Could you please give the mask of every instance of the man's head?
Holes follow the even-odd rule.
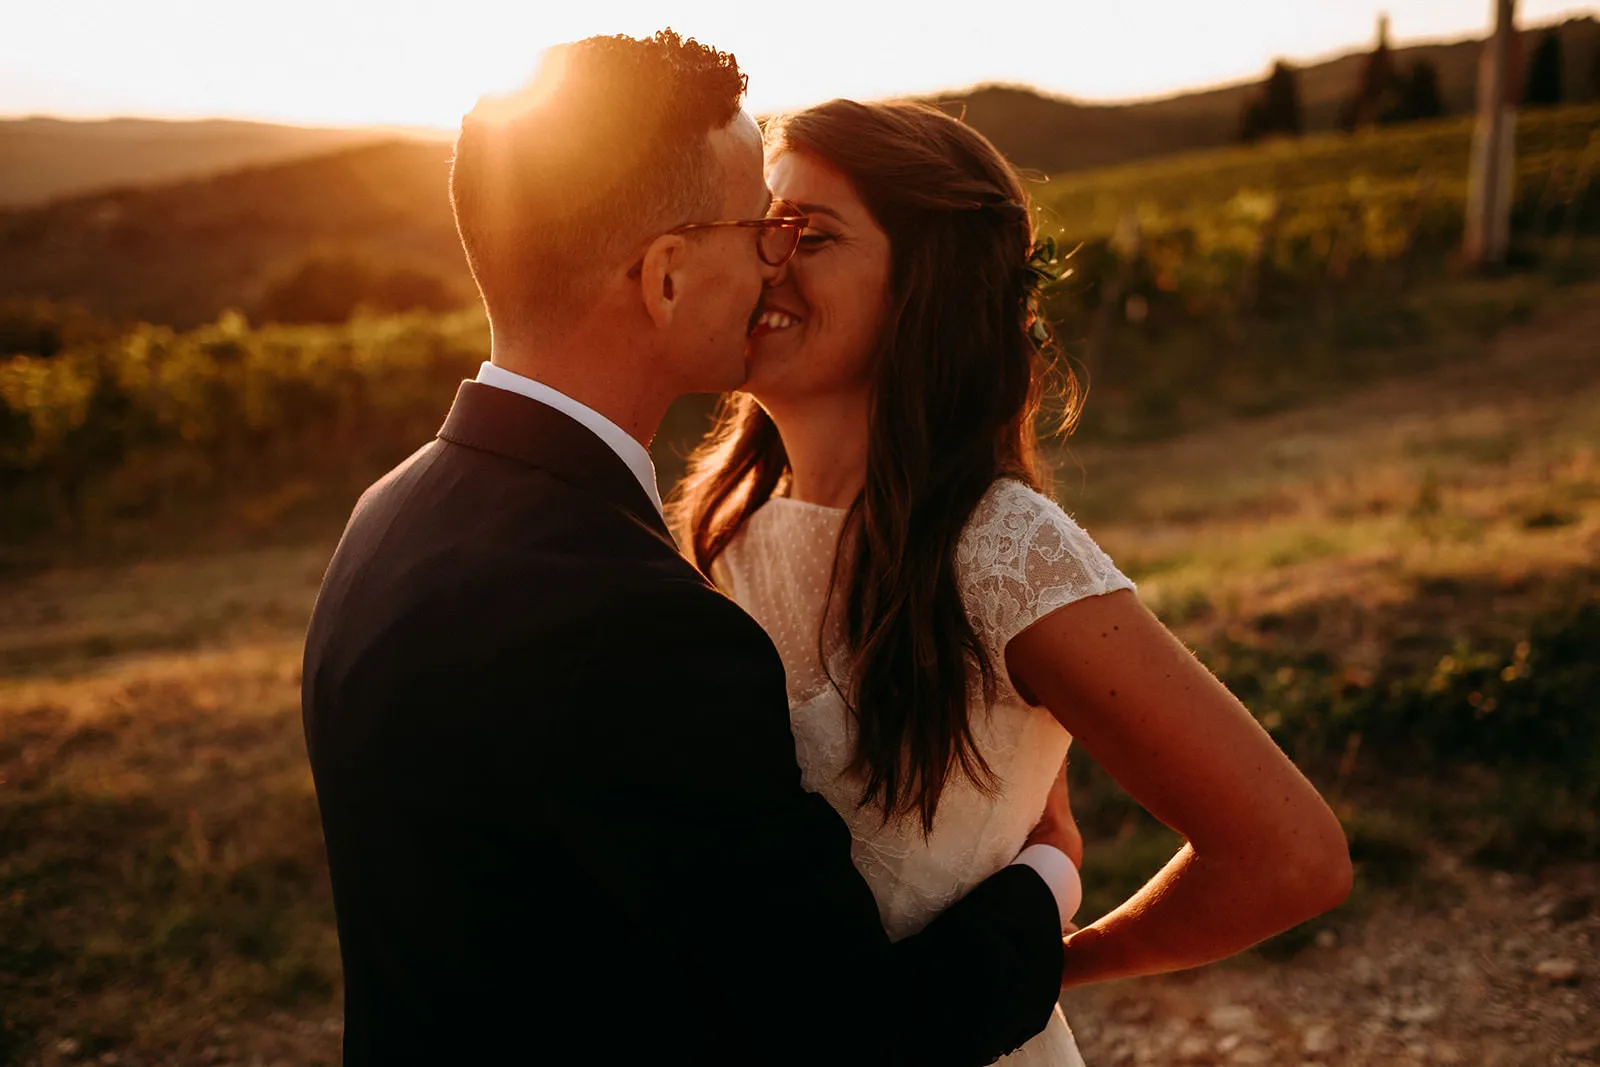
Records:
[[[463,121],[450,184],[458,229],[497,337],[557,344],[581,323],[614,323],[618,330],[635,330],[685,391],[730,388],[742,382],[745,338],[765,281],[774,272],[760,261],[751,229],[724,228],[669,234],[687,223],[762,216],[770,199],[762,175],[760,132],[739,106],[746,82],[733,58],[667,31],[642,41],[620,36],[591,38],[547,50],[531,83],[508,97],[483,99]]]

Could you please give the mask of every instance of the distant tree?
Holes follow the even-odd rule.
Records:
[[[458,288],[439,275],[425,268],[401,265],[390,269],[383,273],[369,295],[367,305],[376,311],[385,312],[423,311],[442,312],[458,310],[467,304]]]
[[[1419,60],[1412,64],[1401,83],[1399,94],[1395,104],[1391,109],[1379,117],[1379,121],[1384,124],[1400,123],[1441,117],[1444,111],[1439,87],[1438,72],[1434,64],[1426,60]]]
[[[1531,58],[1523,101],[1527,106],[1551,106],[1560,104],[1564,98],[1561,40],[1556,28],[1549,28],[1541,35]]]
[[[1247,142],[1274,135],[1299,136],[1305,129],[1298,84],[1298,70],[1283,61],[1276,61],[1265,83],[1247,99],[1241,119],[1241,139]]]
[[[1265,87],[1266,116],[1269,128],[1277,132],[1298,135],[1304,131],[1304,120],[1300,98],[1298,70],[1286,63],[1280,61],[1275,63]]]
[[[1375,124],[1385,115],[1397,110],[1402,92],[1402,81],[1396,69],[1388,38],[1388,17],[1382,14],[1379,19],[1377,41],[1373,51],[1367,55],[1354,91],[1341,106],[1338,118],[1339,126],[1347,131]]]
[[[80,307],[39,300],[11,299],[0,300],[0,359],[12,355],[28,355],[48,358],[73,345],[102,338],[115,332],[110,326],[95,321]]]
[[[9,302],[0,306],[0,358],[11,355],[54,356],[64,347],[63,331],[59,320],[46,309],[20,302]]]
[[[364,308],[377,312],[446,311],[464,306],[460,292],[447,281],[427,271],[407,266],[387,266],[353,254],[316,254],[268,281],[252,317],[260,321],[332,324],[346,322],[357,309]]]

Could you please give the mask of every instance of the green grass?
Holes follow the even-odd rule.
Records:
[[[0,1005],[0,1062],[31,1062],[40,1038],[76,1041],[82,1056],[106,1052],[194,1062],[222,1030],[273,1011],[332,1011],[340,976],[320,833],[298,719],[299,640],[329,547],[320,545],[53,570],[7,584],[0,636]],[[336,1048],[324,1034],[296,1062],[335,1061]]]
[[[298,643],[282,642],[203,653],[112,656],[101,667],[54,678],[13,679],[0,686],[0,775],[0,1002],[7,1004],[0,1046],[25,1062],[42,1032],[52,1042],[74,1040],[86,1056],[109,1051],[191,1059],[217,1026],[273,1009],[327,1012],[339,986],[338,956],[319,827],[298,724]]]
[[[1279,305],[1250,309],[1211,305],[1178,292],[1149,291],[1151,312],[1143,322],[1101,321],[1103,277],[1090,278],[1052,298],[1062,350],[1073,370],[1090,384],[1093,396],[1079,424],[1079,439],[1132,442],[1157,440],[1231,419],[1250,418],[1319,404],[1380,380],[1428,373],[1482,357],[1497,335],[1548,311],[1572,305],[1600,271],[1600,239],[1582,234],[1566,252],[1549,240],[1527,243],[1531,263],[1491,279],[1465,274],[1436,259],[1415,270],[1394,264],[1370,263],[1359,274],[1335,284],[1314,279],[1285,284]]]
[[[1332,133],[1201,152],[1056,177],[1035,191],[1048,222],[1080,241],[1111,235],[1124,215],[1133,211],[1150,232],[1195,224],[1216,231],[1214,239],[1227,241],[1234,227],[1249,229],[1262,197],[1279,197],[1288,213],[1281,226],[1288,232],[1323,233],[1334,221],[1325,217],[1347,201],[1359,200],[1370,209],[1363,226],[1376,238],[1383,220],[1372,216],[1422,197],[1425,202],[1460,210],[1465,201],[1473,119],[1467,117],[1345,134]],[[1519,188],[1536,208],[1548,180],[1571,180],[1600,122],[1600,105],[1590,104],[1547,110],[1524,110],[1519,116],[1516,135]],[[1556,187],[1549,208],[1554,213],[1564,204]]]
[[[1489,337],[1566,298],[1569,288],[1600,275],[1600,136],[1600,105],[1585,105],[1521,115],[1510,270],[1494,278],[1474,277],[1460,270],[1472,122],[1462,119],[1201,152],[1057,178],[1035,189],[1043,227],[1063,238],[1070,275],[1049,295],[1048,307],[1065,351],[1096,391],[1079,431],[1090,438],[1137,441],[1188,432],[1220,419],[1251,417],[1313,404],[1379,377],[1424,372],[1475,357]]]

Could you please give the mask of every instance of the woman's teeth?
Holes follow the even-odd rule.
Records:
[[[785,329],[798,324],[799,319],[780,311],[772,310],[766,310],[758,317],[756,325],[773,331]]]

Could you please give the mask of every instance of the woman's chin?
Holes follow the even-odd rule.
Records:
[[[759,330],[752,334],[747,347],[747,362],[748,378],[754,380],[762,377],[762,369],[770,366],[784,357],[786,346],[782,342],[781,335],[769,330]]]
[[[808,392],[816,377],[817,360],[824,355],[814,345],[808,345],[800,328],[792,327],[787,329],[759,331],[752,335],[747,350],[747,384],[744,390],[758,395],[769,394],[775,399],[801,392]]]
[[[790,346],[790,336],[792,330],[776,330],[766,326],[758,325],[749,336],[749,349],[753,355],[758,356],[763,354],[770,355]]]

